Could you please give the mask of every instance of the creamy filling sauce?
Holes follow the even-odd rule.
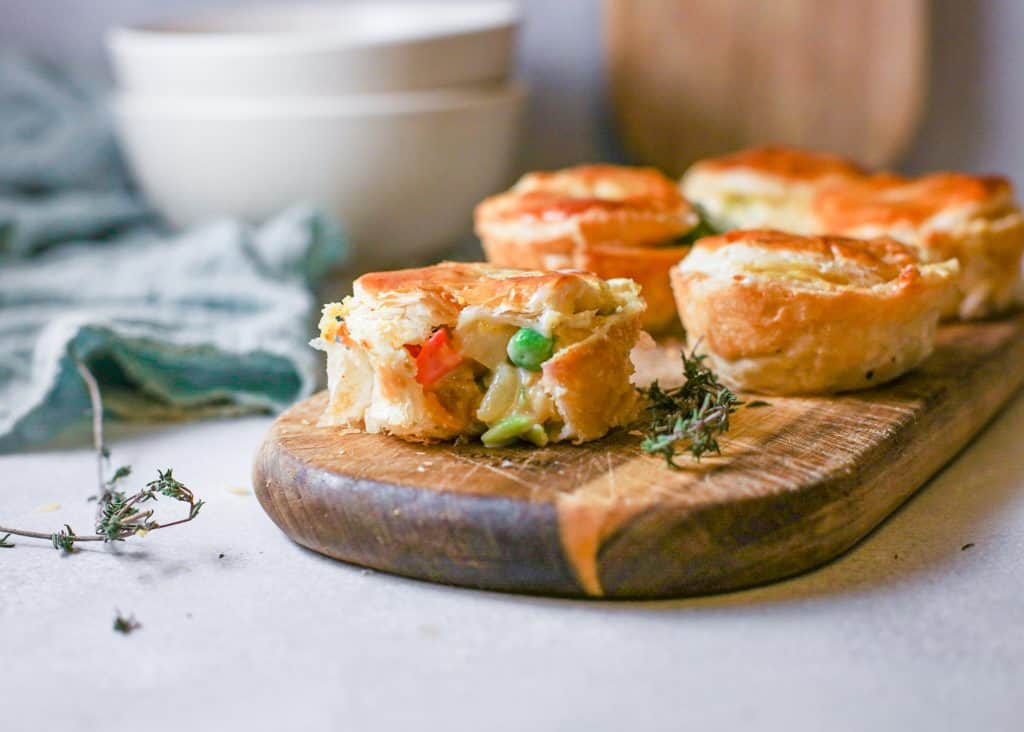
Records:
[[[436,400],[436,407],[444,412],[434,418],[456,430],[482,433],[512,417],[523,417],[528,424],[540,426],[548,438],[558,432],[562,424],[553,400],[541,383],[542,373],[515,366],[507,362],[498,364],[494,370],[488,370],[473,359],[468,360],[427,389],[428,396]]]
[[[558,432],[562,423],[554,402],[542,383],[542,372],[515,366],[507,360],[506,350],[509,338],[516,328],[507,329],[501,325],[477,330],[483,337],[461,340],[462,354],[466,357],[462,364],[426,389],[450,418],[441,421],[450,424],[458,424],[463,429],[478,433],[485,432],[511,417],[523,417],[531,425],[539,425],[548,437]]]
[[[554,401],[542,383],[542,371],[519,367],[510,362],[507,351],[510,340],[521,327],[532,327],[539,332],[546,330],[545,324],[510,323],[480,318],[467,318],[451,331],[454,345],[465,361],[426,389],[447,416],[441,422],[460,425],[460,431],[483,433],[512,419],[523,424],[536,425],[540,430],[519,437],[541,445],[561,430],[563,423]],[[560,351],[592,335],[598,311],[586,311],[569,315],[563,315],[550,333],[554,346],[551,358],[555,358]]]
[[[715,229],[722,231],[744,228],[774,228],[795,233],[810,234],[813,227],[810,221],[809,203],[806,197],[795,193],[788,196],[775,196],[733,192],[724,194],[718,198],[710,197],[702,202],[708,215],[708,220]]]
[[[477,410],[476,415],[479,420],[490,427],[513,414],[527,417],[535,424],[547,427],[549,422],[557,418],[557,412],[552,399],[540,382],[541,373],[503,363],[490,375],[489,383]]]

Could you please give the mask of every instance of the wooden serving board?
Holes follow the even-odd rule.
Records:
[[[271,518],[296,542],[326,555],[377,569],[443,583],[518,592],[613,598],[667,597],[724,591],[786,577],[833,559],[867,534],[948,461],[973,437],[1024,381],[1024,315],[999,321],[942,327],[936,352],[922,367],[884,388],[832,398],[769,398],[770,407],[741,409],[723,443],[723,455],[673,471],[660,459],[641,453],[638,436],[622,431],[585,446],[523,447],[488,450],[479,445],[417,445],[394,438],[316,427],[326,396],[322,393],[291,408],[275,422],[257,456],[254,472],[255,493]],[[640,378],[679,376],[678,346],[665,344],[636,352]]]
[[[677,175],[696,159],[762,143],[781,143],[845,154],[873,168],[891,164],[905,151],[918,127],[927,90],[929,3],[925,0],[619,0],[605,0],[606,52],[614,117],[623,144],[632,157]]]

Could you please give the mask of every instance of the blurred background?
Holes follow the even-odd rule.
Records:
[[[1019,140],[1024,126],[1024,84],[1020,80],[1020,69],[1024,68],[1024,4],[1018,0],[931,0],[929,30],[928,92],[921,124],[899,164],[911,171],[939,168],[1001,171],[1019,179],[1024,173],[1024,149]],[[517,54],[519,71],[530,87],[532,97],[519,169],[554,167],[601,157],[618,157],[620,150],[608,133],[609,124],[602,43],[602,3],[598,0],[523,0],[524,21]],[[245,0],[29,0],[0,0],[0,47],[25,49],[53,60],[107,72],[101,40],[106,29],[112,25],[224,6],[252,5]],[[775,12],[782,12],[787,0],[768,2]],[[704,47],[714,46],[714,38],[704,38]],[[849,0],[846,5],[859,6],[858,0]],[[891,0],[895,6],[908,0]],[[637,6],[648,0],[634,0]]]

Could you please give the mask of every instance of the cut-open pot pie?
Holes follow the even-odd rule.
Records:
[[[638,399],[630,380],[633,370],[629,355],[640,331],[640,316],[644,307],[635,283],[626,279],[606,280],[581,272],[540,272],[503,268],[487,264],[446,262],[432,267],[366,274],[354,282],[354,295],[324,307],[320,337],[312,344],[327,353],[328,405],[320,423],[390,433],[416,442],[478,436],[489,446],[524,440],[541,446],[550,441],[569,440],[578,443],[599,438],[615,427],[626,424],[634,417]]]
[[[498,265],[536,269],[578,268],[606,277],[629,277],[639,284],[647,305],[642,324],[650,331],[668,330],[677,321],[667,274],[670,268],[687,254],[688,244],[677,241],[696,227],[700,219],[672,181],[655,169],[602,165],[587,165],[554,172],[538,172],[525,175],[508,191],[486,199],[476,208],[475,223],[488,260]]]
[[[680,183],[687,196],[706,210],[712,223],[721,229],[766,227],[799,234],[823,234],[859,237],[889,236],[915,248],[924,261],[935,262],[955,257],[961,265],[960,297],[951,300],[945,314],[968,319],[996,314],[1012,305],[1024,249],[1024,223],[1010,183],[1005,178],[941,172],[912,179],[888,174],[869,174],[841,158],[785,148],[761,148],[695,163]]]
[[[672,284],[690,345],[708,356],[709,364],[725,381],[739,390],[775,394],[825,393],[866,388],[892,380],[920,363],[931,353],[941,308],[955,291],[958,266],[956,260],[924,264],[912,249],[888,238],[862,240],[828,236],[806,237],[767,230],[739,230],[697,241],[689,255],[672,272]]]

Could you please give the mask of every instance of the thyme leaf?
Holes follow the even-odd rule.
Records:
[[[124,616],[117,610],[113,624],[113,630],[126,635],[142,627],[141,623],[138,622],[133,615]]]
[[[718,436],[727,432],[730,426],[729,418],[742,403],[732,391],[720,383],[716,374],[702,363],[705,356],[696,354],[696,344],[689,355],[683,350],[682,358],[685,381],[681,386],[666,390],[656,381],[648,388],[639,390],[648,402],[645,410],[647,419],[640,448],[649,454],[661,454],[669,467],[679,469],[675,459],[677,454],[688,451],[695,460],[699,461],[703,455],[710,453],[721,454]]]
[[[77,536],[71,527],[66,523],[63,528],[50,536],[54,548],[66,553],[70,553],[74,551],[74,546]]]

